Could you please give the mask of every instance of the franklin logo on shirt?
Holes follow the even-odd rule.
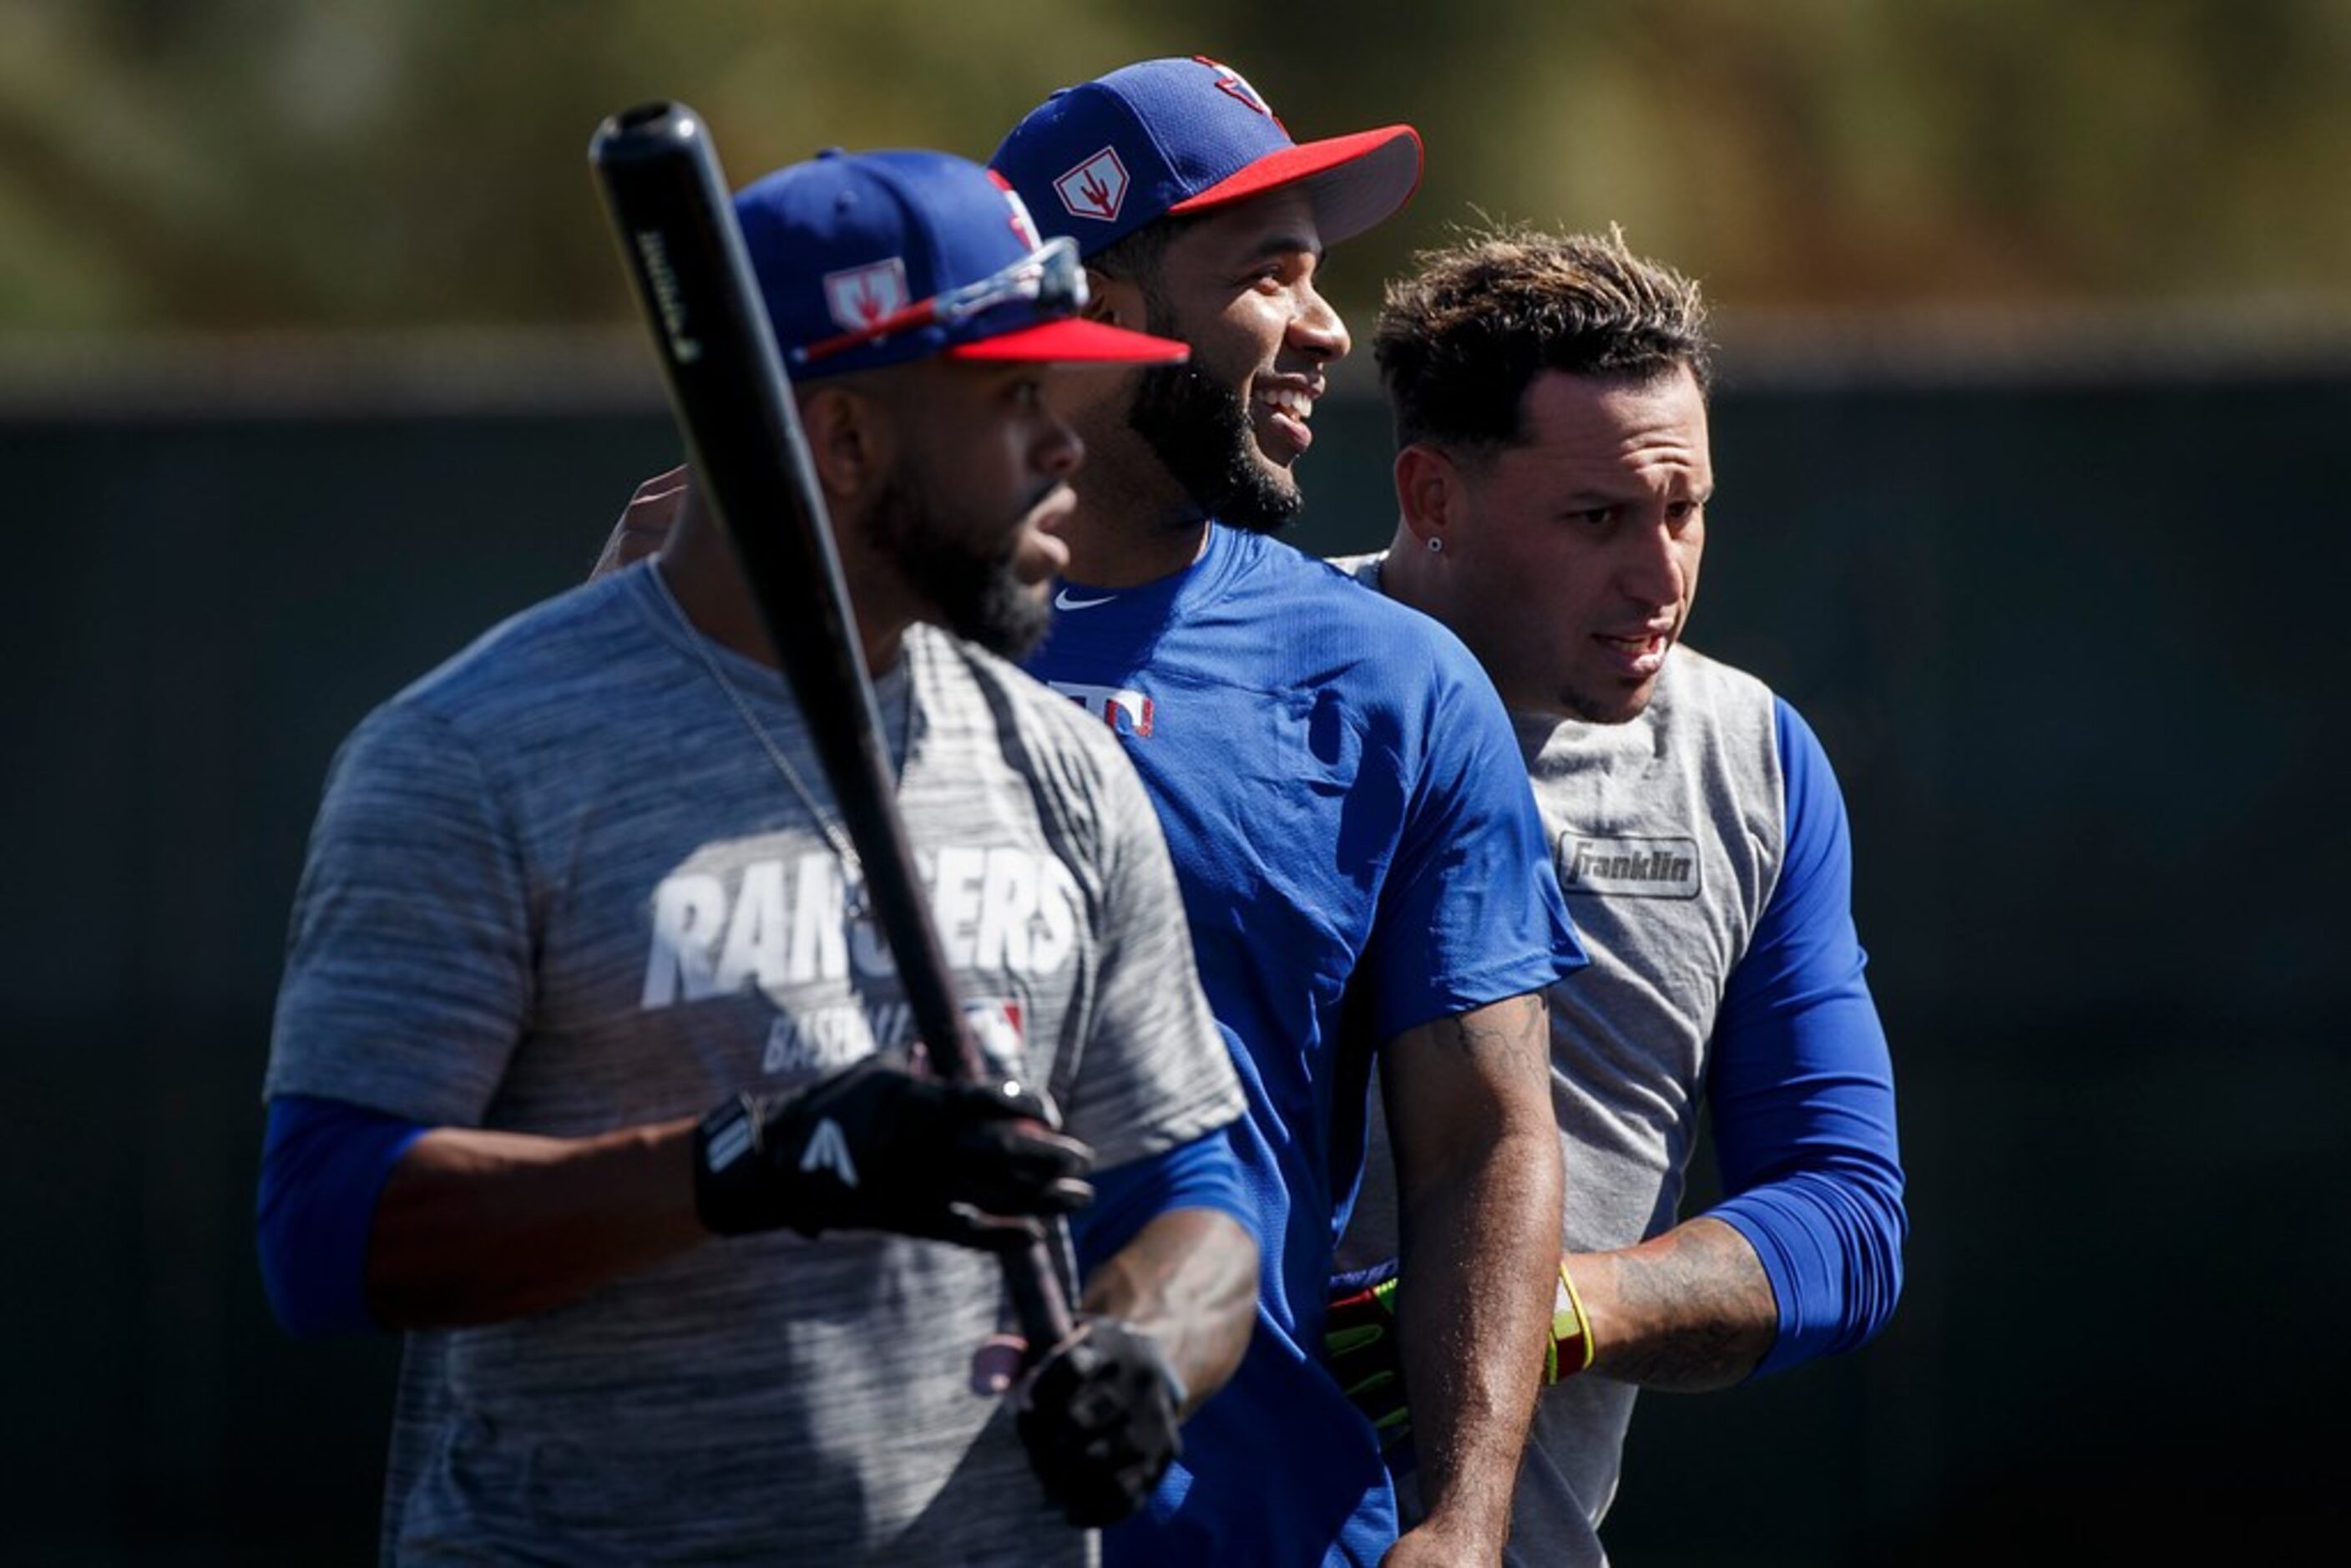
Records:
[[[1563,893],[1601,896],[1686,899],[1696,897],[1700,888],[1699,852],[1696,840],[1687,838],[1602,838],[1583,836],[1572,831],[1560,835],[1557,846],[1557,873]]]

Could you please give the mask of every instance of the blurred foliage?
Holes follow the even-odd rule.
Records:
[[[0,11],[0,328],[329,328],[615,322],[627,309],[583,155],[602,116],[651,97],[682,98],[711,120],[737,183],[822,145],[935,144],[985,158],[1005,128],[1051,89],[1151,54],[1207,52],[1243,69],[1302,138],[1409,119],[1430,149],[1425,188],[1402,218],[1350,246],[1333,280],[1343,306],[1368,303],[1378,278],[1473,212],[1586,227],[1619,220],[1635,244],[1703,276],[1725,303],[1810,306],[2284,296],[2342,303],[2351,285],[2351,0],[1364,0],[1326,9],[1199,0],[1170,8],[1090,0],[10,0]]]

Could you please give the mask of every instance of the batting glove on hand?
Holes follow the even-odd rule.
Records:
[[[1395,1323],[1397,1265],[1391,1261],[1332,1279],[1323,1336],[1323,1361],[1346,1396],[1372,1424],[1393,1469],[1412,1469],[1411,1423]],[[1546,1385],[1585,1370],[1592,1364],[1593,1347],[1585,1313],[1562,1260],[1559,1267],[1552,1332],[1546,1342],[1542,1383]]]
[[[1067,1214],[1091,1202],[1092,1152],[1082,1144],[1052,1131],[1053,1113],[1040,1096],[1019,1089],[923,1080],[877,1056],[839,1071],[791,1095],[764,1101],[746,1092],[722,1104],[702,1119],[695,1145],[695,1204],[703,1226],[719,1235],[735,1235],[788,1227],[808,1237],[835,1229],[871,1229],[987,1248],[1024,1244],[1032,1228],[997,1218]]]
[[[1177,1414],[1186,1395],[1155,1342],[1115,1319],[1092,1318],[1040,1364],[1015,1395],[1018,1427],[1036,1473],[1072,1525],[1102,1529],[1126,1517],[1144,1502],[1181,1449]]]
[[[1332,1279],[1323,1336],[1323,1362],[1347,1396],[1373,1425],[1382,1449],[1393,1458],[1410,1435],[1410,1422],[1395,1323],[1396,1265],[1392,1261]]]

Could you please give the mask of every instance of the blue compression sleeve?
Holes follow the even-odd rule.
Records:
[[[1129,1243],[1148,1222],[1163,1213],[1180,1208],[1207,1208],[1226,1213],[1255,1236],[1257,1225],[1243,1187],[1240,1166],[1226,1130],[1220,1129],[1166,1151],[1094,1174],[1095,1200],[1071,1218],[1071,1231],[1081,1276],[1086,1275]]]
[[[265,1290],[280,1323],[290,1333],[304,1337],[374,1330],[364,1299],[367,1252],[376,1204],[392,1168],[427,1127],[335,1100],[285,1094],[269,1101],[256,1218],[256,1236]]]
[[[1817,737],[1787,704],[1780,701],[1776,723],[1785,779],[1786,852],[1782,872],[1748,952],[1729,979],[1717,1029],[1709,1101],[1726,1200],[1711,1211],[1753,1244],[1777,1296],[1781,1320],[1778,1341],[1756,1370],[1759,1375],[1862,1344],[1886,1324],[1900,1294],[1907,1222],[1888,1048],[1863,973],[1865,958],[1851,919],[1851,839],[1841,793]]]

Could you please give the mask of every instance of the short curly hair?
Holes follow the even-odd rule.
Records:
[[[1544,370],[1640,383],[1679,365],[1688,367],[1703,394],[1713,380],[1706,305],[1698,284],[1668,267],[1633,255],[1614,225],[1606,235],[1560,235],[1522,227],[1488,229],[1415,257],[1415,271],[1389,284],[1374,337],[1374,355],[1394,411],[1399,446],[1421,441],[1481,453],[1522,438],[1520,412],[1526,387]]]

